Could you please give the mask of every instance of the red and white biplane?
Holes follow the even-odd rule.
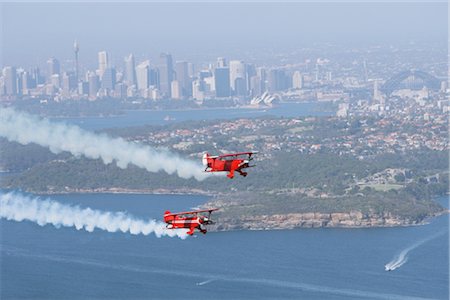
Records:
[[[197,229],[204,234],[206,234],[207,230],[205,226],[208,225],[215,224],[211,219],[211,213],[219,209],[209,209],[207,210],[201,210],[186,212],[172,213],[169,211],[164,212],[164,221],[168,224],[165,226],[169,229],[174,229],[187,228],[190,230],[186,233],[193,236],[195,229]]]
[[[252,155],[257,154],[257,151],[253,151],[251,152],[243,152],[237,153],[227,154],[216,156],[212,156],[207,153],[206,152],[203,156],[202,162],[205,167],[205,172],[228,172],[227,177],[231,179],[234,178],[234,171],[238,172],[243,177],[247,176],[247,172],[241,171],[243,169],[255,166],[253,165],[249,165],[250,161],[253,160]],[[248,156],[246,158],[242,156]]]

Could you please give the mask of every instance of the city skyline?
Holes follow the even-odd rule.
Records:
[[[338,43],[348,45],[387,43],[404,43],[412,40],[419,42],[447,41],[447,3],[390,3],[380,2],[376,3],[285,3],[278,5],[271,3],[225,3],[108,3],[0,3],[2,18],[2,65],[34,65],[50,56],[64,58],[72,49],[71,45],[75,39],[83,46],[78,58],[90,67],[92,54],[96,54],[100,49],[105,49],[112,54],[111,61],[119,61],[130,52],[134,53],[137,59],[150,53],[169,52],[178,57],[186,55],[183,59],[194,61],[199,57],[236,56],[246,52],[259,53],[271,48],[279,51],[311,46],[322,43]]]
[[[123,99],[139,98],[156,100],[163,99],[187,99],[200,100],[231,97],[249,103],[263,103],[281,97],[292,99],[338,99],[343,100],[348,99],[350,90],[363,88],[367,91],[373,89],[373,99],[377,101],[383,100],[381,83],[388,84],[389,78],[397,76],[410,88],[417,90],[425,86],[434,90],[446,90],[440,83],[448,83],[445,68],[444,56],[430,59],[427,53],[407,48],[389,50],[394,57],[396,65],[385,59],[386,54],[383,50],[367,61],[367,57],[353,54],[345,59],[332,56],[322,57],[315,54],[292,64],[273,65],[269,66],[225,57],[217,57],[215,62],[207,61],[197,66],[191,62],[175,59],[170,53],[162,52],[156,60],[136,61],[133,52],[124,57],[121,64],[116,65],[111,62],[109,52],[104,50],[97,52],[97,67],[79,70],[78,54],[81,46],[75,40],[73,50],[73,59],[68,67],[61,66],[60,61],[54,57],[47,59],[45,68],[24,68],[20,66],[4,66],[0,78],[0,93],[4,100],[11,100],[17,97],[49,97],[57,101],[68,99],[87,99],[93,100],[108,97]],[[425,67],[431,74],[421,71]],[[273,93],[282,93],[276,97]],[[350,53],[355,50],[351,47]]]

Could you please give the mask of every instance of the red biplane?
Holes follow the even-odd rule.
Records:
[[[169,229],[189,228],[188,234],[193,236],[195,229],[197,229],[204,234],[206,234],[207,230],[205,226],[215,223],[210,218],[212,212],[219,209],[211,209],[207,210],[201,210],[186,212],[172,213],[169,211],[164,212],[164,221],[168,224],[165,226]]]
[[[244,152],[228,154],[216,156],[211,156],[207,153],[204,154],[202,161],[205,168],[205,172],[221,172],[225,171],[228,172],[227,177],[231,179],[234,178],[234,171],[238,172],[243,177],[247,176],[247,172],[241,171],[243,169],[255,166],[253,165],[249,165],[250,161],[253,160],[252,155],[257,154],[257,150],[252,152]],[[242,158],[242,156],[247,156],[247,158]]]

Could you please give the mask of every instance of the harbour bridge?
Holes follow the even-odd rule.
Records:
[[[402,88],[402,86],[407,86],[407,88],[415,89],[420,88],[424,86],[432,90],[440,90],[440,80],[437,78],[423,71],[417,70],[409,70],[398,73],[385,82],[381,87],[380,90],[381,91],[388,96],[393,92],[398,89]]]

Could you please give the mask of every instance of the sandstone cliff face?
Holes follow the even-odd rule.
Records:
[[[320,228],[333,227],[354,228],[377,227],[385,227],[415,225],[421,224],[424,220],[416,220],[404,219],[397,216],[393,216],[389,213],[383,214],[364,214],[358,211],[352,211],[348,213],[302,213],[280,214],[252,216],[242,216],[234,218],[218,218],[216,224],[209,228],[214,231],[241,230],[268,230],[283,229],[306,228]]]

